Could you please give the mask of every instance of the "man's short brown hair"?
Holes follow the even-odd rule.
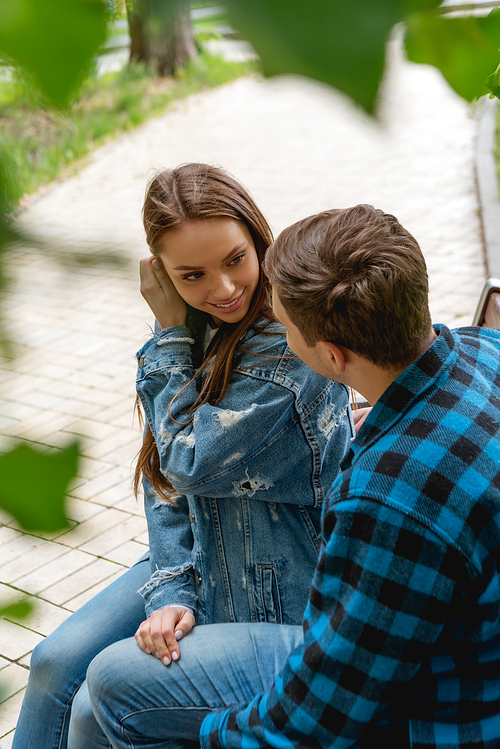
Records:
[[[417,241],[393,216],[368,205],[359,205],[351,208],[326,211],[302,220],[284,230],[266,253],[265,270],[272,284],[278,288],[279,298],[289,317],[302,334],[307,345],[313,346],[319,341],[329,341],[343,346],[381,367],[390,370],[408,366],[418,355],[431,327],[431,320],[428,305],[428,279],[425,261]]]

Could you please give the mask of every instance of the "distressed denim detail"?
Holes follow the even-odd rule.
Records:
[[[301,623],[317,558],[321,508],[325,494],[339,472],[339,466],[354,433],[345,386],[322,379],[291,353],[278,323],[267,328],[282,334],[272,335],[251,331],[242,338],[244,351],[237,352],[228,392],[217,406],[203,405],[193,414],[187,413],[199,394],[200,382],[189,382],[194,375],[187,327],[178,326],[158,332],[136,355],[145,365],[138,370],[137,391],[159,448],[161,470],[181,496],[174,505],[158,502],[150,484],[144,482],[146,511],[150,540],[153,585],[142,587],[147,613],[169,604],[192,606],[198,624],[226,622],[264,622]],[[180,571],[175,575],[156,575],[157,570]],[[158,339],[168,341],[169,345],[157,346]]]
[[[137,592],[144,597],[156,588],[158,584],[164,581],[169,581],[181,575],[189,569],[192,568],[192,564],[186,564],[177,568],[165,569],[158,569],[151,575],[150,580],[145,583]]]
[[[217,414],[218,420],[222,426],[230,427],[238,422],[242,419],[251,415],[257,407],[257,404],[253,403],[251,407],[245,410],[240,411],[224,410],[220,410]]]
[[[178,338],[165,338],[156,340],[156,345],[160,346],[172,343],[187,343],[192,345],[195,343],[194,339],[187,337],[180,337]]]
[[[338,412],[333,404],[329,404],[323,413],[318,417],[318,427],[323,433],[327,439],[330,439],[333,431],[341,426],[347,417],[348,407],[347,405],[342,411]]]
[[[257,491],[262,490],[266,490],[274,485],[270,479],[262,477],[258,474],[254,477],[250,478],[248,469],[245,469],[245,475],[242,480],[233,482],[234,492],[234,496],[245,496],[250,497],[254,496]]]
[[[189,579],[186,575],[187,572],[194,572],[193,567],[189,562],[181,566],[168,569],[158,569],[153,572],[150,578],[137,592],[146,600],[150,602],[156,600],[156,592],[162,593],[161,589],[164,584],[172,582],[178,583],[179,599],[178,601],[171,600],[168,605],[179,605],[187,608],[194,613],[195,609],[194,605],[189,606],[187,603],[187,597],[182,595],[182,588],[187,584],[189,587]],[[163,608],[163,606],[155,606],[155,608]]]

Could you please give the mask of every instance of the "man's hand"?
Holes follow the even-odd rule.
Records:
[[[170,665],[171,661],[176,661],[180,658],[179,640],[190,631],[195,624],[195,618],[191,612],[181,607],[167,606],[159,610],[154,611],[139,627],[135,635],[136,640],[140,648],[145,652],[153,655],[161,660],[166,665]]]

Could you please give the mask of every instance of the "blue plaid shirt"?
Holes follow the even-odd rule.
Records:
[[[304,619],[304,642],[290,656],[269,694],[257,695],[249,705],[214,713],[205,719],[201,732],[202,747],[248,749],[256,747],[383,747],[429,749],[499,749],[500,737],[500,331],[466,328],[451,332],[445,326],[436,326],[437,338],[430,348],[387,389],[360,430],[328,498],[323,517],[323,542]]]

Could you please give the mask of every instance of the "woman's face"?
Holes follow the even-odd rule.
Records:
[[[212,219],[187,222],[166,231],[161,238],[157,254],[180,296],[192,307],[210,314],[217,328],[224,322],[236,323],[242,320],[248,311],[259,280],[259,260],[249,230],[243,222],[229,218],[216,218]]]

